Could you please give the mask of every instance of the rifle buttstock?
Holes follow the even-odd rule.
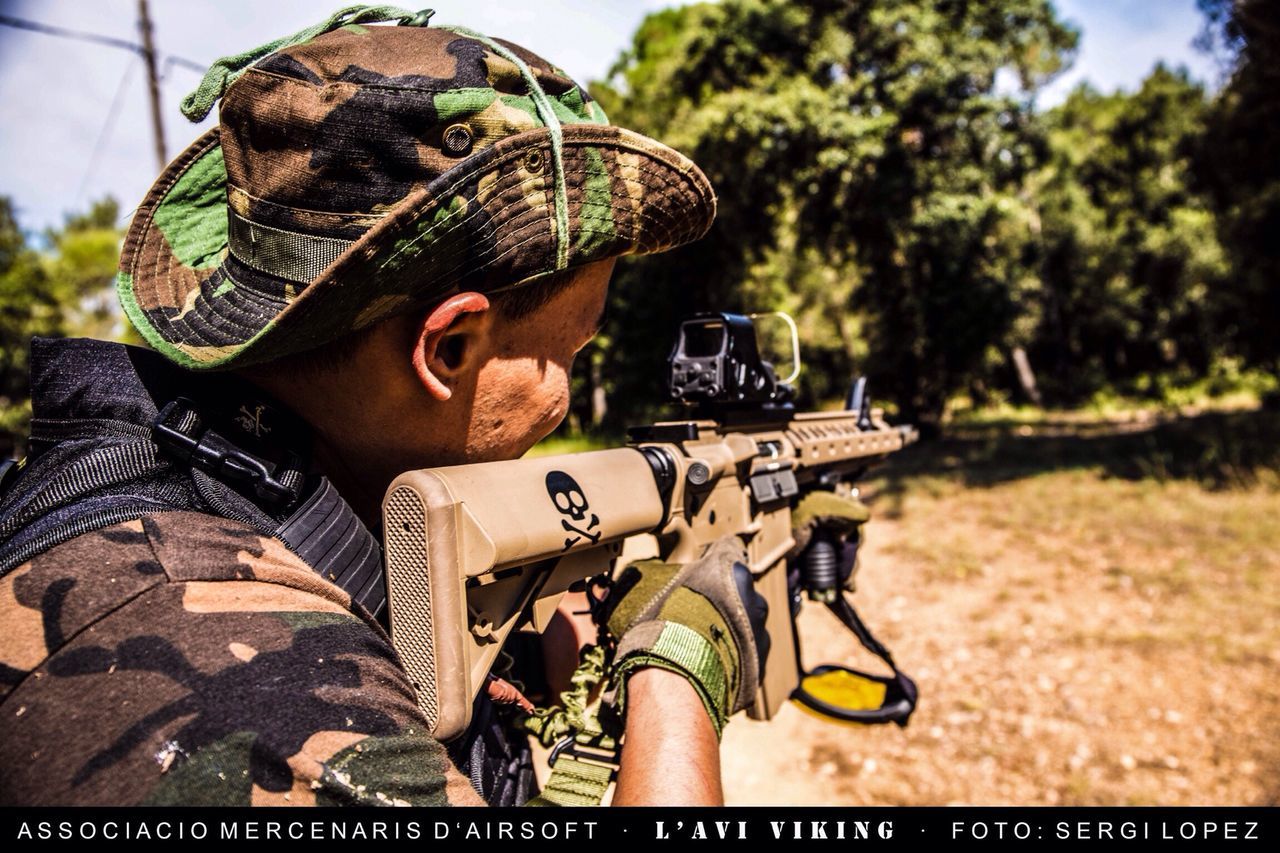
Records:
[[[410,677],[433,736],[444,741],[464,733],[470,722],[473,703],[510,632],[525,625],[541,631],[562,594],[576,581],[608,570],[627,536],[652,530],[662,522],[666,509],[647,458],[634,447],[550,457],[476,464],[406,472],[393,482],[383,503],[389,612],[393,643]]]

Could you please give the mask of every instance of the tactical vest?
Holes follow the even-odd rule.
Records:
[[[101,341],[34,339],[31,360],[33,414],[28,455],[22,466],[9,466],[0,477],[0,577],[40,553],[84,533],[162,511],[197,511],[240,522],[282,542],[312,569],[350,594],[353,603],[388,628],[381,545],[327,479],[308,470],[310,432],[303,422],[248,383],[223,374],[198,374],[180,369],[151,351]],[[490,805],[521,805],[530,798],[533,780],[527,740],[512,734],[487,696],[480,696],[470,731],[447,746],[453,761]]]

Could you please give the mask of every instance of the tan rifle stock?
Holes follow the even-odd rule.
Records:
[[[785,559],[793,547],[790,510],[807,490],[853,476],[916,438],[912,428],[887,426],[877,412],[860,429],[858,412],[798,413],[784,420],[727,426],[710,420],[657,423],[647,431],[654,440],[616,449],[405,472],[390,485],[383,506],[391,638],[416,688],[418,701],[436,738],[447,741],[468,729],[474,700],[512,630],[543,632],[569,586],[635,559],[656,556],[675,563],[696,559],[707,544],[729,533],[743,537],[758,590],[769,601],[768,629],[772,643],[764,681],[750,716],[769,720],[800,682]],[[669,468],[659,478],[649,458],[670,460]]]

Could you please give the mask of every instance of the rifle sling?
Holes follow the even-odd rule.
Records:
[[[574,806],[597,805],[601,803],[617,773],[619,734],[609,720],[608,726],[612,731],[606,732],[606,722],[588,708],[590,693],[606,677],[607,653],[601,645],[588,645],[581,650],[579,664],[570,678],[571,688],[560,694],[561,705],[537,709],[518,720],[517,727],[537,737],[544,746],[554,746],[548,760],[552,772],[540,794],[527,803],[534,806]]]
[[[893,671],[892,687],[897,700],[876,711],[860,712],[853,721],[871,724],[893,722],[904,728],[915,709],[918,698],[918,689],[914,681],[898,667],[887,647],[877,640],[860,617],[845,595],[840,595],[833,601],[828,603],[828,607],[837,617],[859,640],[867,650],[885,662]],[[863,677],[884,682],[889,680],[863,673]]]
[[[617,772],[616,767],[581,759],[573,755],[561,754],[552,767],[552,773],[539,795],[529,800],[527,804],[531,806],[595,806],[601,804]]]

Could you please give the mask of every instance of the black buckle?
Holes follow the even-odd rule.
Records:
[[[224,482],[240,482],[250,484],[258,497],[273,504],[295,501],[301,491],[276,479],[273,471],[260,459],[246,453],[209,428],[198,429],[198,437],[193,437],[169,425],[171,419],[180,407],[196,417],[196,427],[204,427],[204,421],[193,402],[185,398],[179,398],[164,406],[152,424],[152,440],[164,451],[182,462],[207,473]]]
[[[556,743],[548,757],[548,766],[554,768],[557,761],[562,754],[566,754],[579,761],[608,767],[612,771],[611,778],[616,775],[620,767],[618,752],[617,748],[610,748],[591,743],[582,743],[577,740],[577,735],[569,734]]]

